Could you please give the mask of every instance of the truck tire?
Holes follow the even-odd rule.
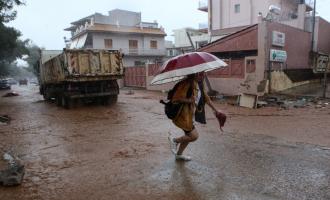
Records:
[[[39,94],[42,95],[43,95],[43,86],[41,84],[39,87]]]
[[[61,95],[57,95],[56,98],[56,104],[57,106],[61,106],[62,104],[62,102]]]
[[[63,95],[61,97],[61,104],[64,108],[69,109],[72,107],[72,100],[70,98]]]
[[[118,99],[118,95],[112,95],[104,97],[104,105],[112,105],[117,103]]]
[[[109,104],[111,105],[112,104],[116,104],[118,100],[118,95],[111,95],[109,99]]]
[[[48,101],[52,100],[51,99],[50,95],[49,90],[48,91],[45,87],[43,90],[43,96],[44,100]]]

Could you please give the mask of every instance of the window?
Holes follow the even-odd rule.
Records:
[[[138,47],[138,41],[136,40],[129,40],[129,49],[137,49]]]
[[[235,4],[235,13],[240,13],[240,4]]]
[[[168,56],[173,56],[174,54],[172,49],[168,50]]]
[[[106,49],[111,49],[112,47],[112,39],[104,39],[104,44]]]
[[[254,73],[256,70],[256,60],[254,59],[247,59],[246,62],[246,72],[249,73]]]
[[[150,48],[153,49],[157,49],[157,41],[153,40],[151,40],[150,43]]]
[[[134,64],[134,66],[145,66],[146,62],[142,61],[135,61]]]

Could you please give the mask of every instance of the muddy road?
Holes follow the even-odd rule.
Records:
[[[197,125],[200,135],[199,140],[188,147],[186,153],[192,156],[193,160],[187,163],[176,162],[170,152],[167,140],[168,131],[177,136],[183,134],[167,120],[158,101],[163,95],[160,93],[137,90],[131,95],[127,94],[128,90],[122,90],[116,105],[107,107],[95,105],[80,106],[71,110],[66,110],[51,103],[44,102],[39,94],[37,86],[16,86],[12,88],[21,96],[6,98],[0,97],[0,115],[7,114],[13,119],[9,125],[0,124],[0,151],[12,151],[22,159],[26,167],[26,173],[22,186],[10,188],[0,187],[0,200],[25,199],[65,200],[153,199],[193,199],[278,200],[287,199],[294,200],[315,199],[330,200],[330,107],[319,109],[311,107],[301,109],[279,110],[275,108],[267,108],[252,110],[217,103],[217,107],[226,111],[230,115],[223,134],[219,130],[217,122],[208,109],[208,126]],[[6,92],[0,91],[1,96]]]

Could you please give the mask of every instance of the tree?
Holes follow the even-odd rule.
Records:
[[[11,27],[6,26],[3,24],[15,19],[17,12],[12,10],[15,5],[20,5],[25,4],[20,0],[0,0],[0,75],[5,75],[9,73],[9,68],[11,63],[18,58],[21,58],[24,54],[28,52],[25,46],[29,41],[22,41],[18,39],[21,35],[19,31]]]
[[[29,42],[29,40],[22,41],[22,40],[17,39],[20,33],[15,30],[16,29],[6,27],[1,24],[0,25],[0,76],[5,76],[9,74],[9,70],[8,70],[11,65],[11,63],[15,61],[18,58],[22,58],[23,55],[28,55],[29,53],[28,48],[27,50],[26,46]]]
[[[17,12],[15,11],[13,11],[13,7],[16,5],[18,6],[24,4],[24,2],[20,0],[0,0],[0,22],[2,23],[6,23],[15,19],[16,18]]]
[[[41,56],[40,54],[41,48],[36,45],[32,43],[30,43],[27,47],[28,53],[28,57],[24,58],[24,59],[28,64],[29,65],[27,69],[29,71],[35,74],[36,75],[38,75],[39,69],[39,60]]]

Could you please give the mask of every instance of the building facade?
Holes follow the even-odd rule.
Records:
[[[258,23],[258,17],[268,18],[275,22],[287,25],[304,30],[306,25],[306,20],[310,20],[312,8],[310,0],[235,0],[202,0],[199,6],[199,10],[209,13],[209,31],[213,39],[214,40],[242,29],[248,26]]]
[[[318,67],[318,59],[325,55],[330,55],[330,23],[320,17],[316,17],[315,24],[314,35],[312,29],[312,8],[307,1],[289,0],[266,0],[262,1],[254,0],[209,0],[208,3],[200,4],[199,9],[209,13],[209,32],[214,41],[203,47],[197,50],[211,53],[224,60],[228,63],[228,67],[209,73],[210,80],[215,89],[222,93],[232,95],[246,94],[261,95],[268,92],[276,92],[281,91],[313,81],[320,81],[321,75],[315,72]],[[279,8],[269,12],[269,7],[274,9],[274,6]]]
[[[322,74],[314,73],[318,63],[313,61],[312,46],[312,33],[280,23],[262,20],[258,24],[250,26],[234,33],[219,39],[198,50],[211,53],[227,62],[228,67],[209,73],[209,77],[212,84],[216,90],[222,93],[232,95],[238,95],[243,93],[257,95],[262,95],[269,92],[279,92],[297,86],[320,80]],[[318,17],[316,28],[318,31],[315,34],[317,39],[314,43],[317,50],[316,54],[321,53],[326,55],[330,55],[330,23]]]
[[[145,65],[147,63],[153,63],[163,59],[166,54],[165,43],[165,38],[166,34],[163,28],[159,26],[157,22],[142,22],[141,17],[141,13],[117,9],[109,11],[109,15],[104,15],[97,13],[83,18],[71,23],[71,27],[65,29],[66,31],[70,31],[72,36],[69,48],[74,49],[99,49],[120,50],[124,55],[124,66],[128,67],[131,66]]]

